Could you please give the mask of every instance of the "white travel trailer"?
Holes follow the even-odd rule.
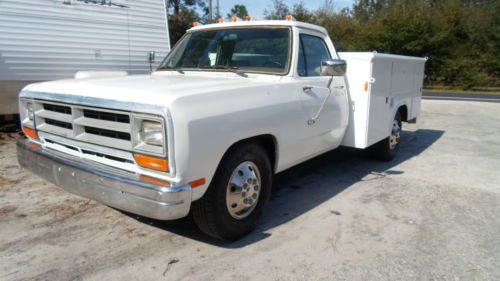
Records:
[[[158,63],[170,50],[166,9],[166,0],[144,0],[138,1],[118,0],[0,0],[0,115],[18,113],[17,95],[24,86],[33,82],[73,78],[78,71],[125,71],[131,74],[140,74],[149,72],[148,51],[155,51]]]

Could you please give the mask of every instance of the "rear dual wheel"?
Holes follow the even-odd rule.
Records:
[[[396,155],[399,150],[401,140],[402,122],[401,113],[398,111],[392,123],[390,136],[378,143],[374,145],[373,149],[375,153],[376,158],[382,161],[391,161]]]
[[[257,143],[248,142],[238,145],[230,149],[223,158],[209,187],[204,196],[192,204],[192,212],[194,220],[200,229],[207,234],[215,238],[229,241],[238,239],[252,231],[257,225],[265,205],[269,199],[272,179],[272,170],[269,158],[263,147]]]

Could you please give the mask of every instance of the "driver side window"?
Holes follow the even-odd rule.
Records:
[[[315,36],[305,34],[301,34],[300,37],[299,47],[299,51],[298,70],[299,76],[305,77],[309,77],[320,76],[321,72],[321,61],[331,59],[330,53],[323,39]]]

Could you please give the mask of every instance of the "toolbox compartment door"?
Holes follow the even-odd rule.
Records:
[[[366,136],[365,147],[370,146],[387,137],[388,135],[387,129],[390,122],[392,110],[391,105],[391,85],[393,74],[392,69],[393,65],[391,61],[373,59],[371,62],[371,76],[373,79],[369,87],[369,93],[368,98],[369,98],[367,115],[368,121],[367,132]]]

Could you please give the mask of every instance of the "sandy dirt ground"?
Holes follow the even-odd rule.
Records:
[[[193,224],[190,218],[172,222],[160,222],[131,215],[67,193],[22,170],[17,163],[13,135],[0,135],[0,280],[312,280],[500,280],[500,103],[491,103],[425,100],[422,105],[423,111],[417,124],[406,124],[400,154],[390,164],[373,161],[363,152],[341,149],[321,156],[289,170],[276,177],[271,201],[257,230],[238,242],[223,243],[207,238]]]

